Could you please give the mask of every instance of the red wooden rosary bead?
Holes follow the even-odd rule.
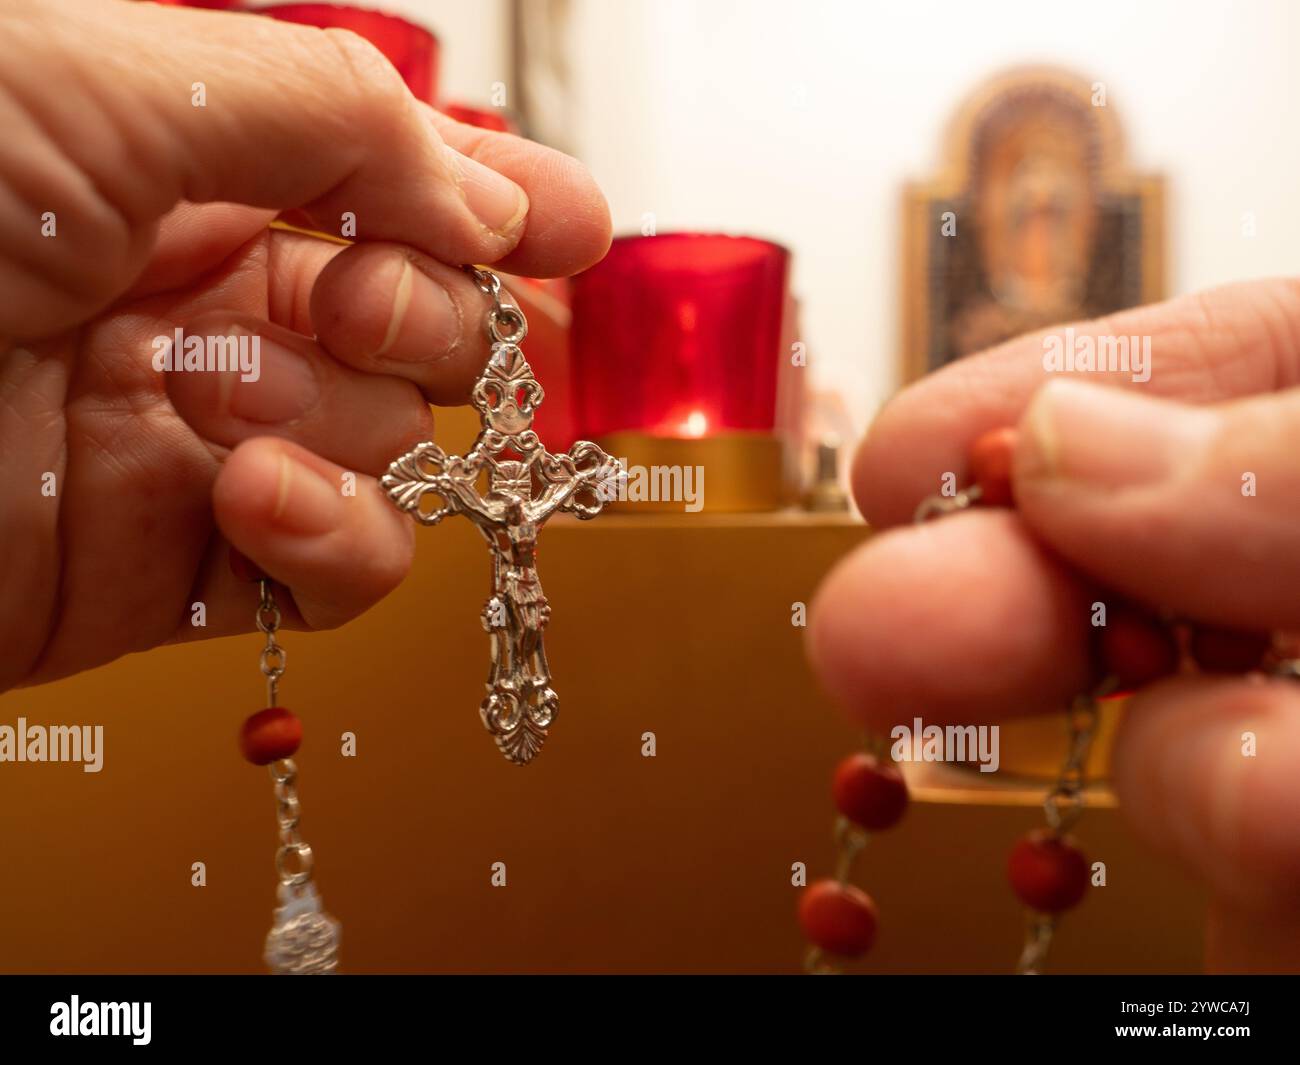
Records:
[[[1206,672],[1243,673],[1259,669],[1273,642],[1271,633],[1201,625],[1197,624],[1192,629],[1189,646],[1190,653],[1200,668]]]
[[[1015,895],[1029,908],[1040,913],[1055,914],[1073,908],[1083,899],[1089,885],[1089,862],[1070,837],[1058,838],[1041,829],[1022,838],[1011,851],[1008,863],[1008,876]]]
[[[1115,677],[1121,691],[1131,691],[1175,672],[1178,665],[1178,646],[1173,634],[1155,615],[1127,606],[1115,606],[1108,611],[1106,623],[1099,631],[1101,665],[1105,673]]]
[[[1013,506],[1012,469],[1013,457],[1018,438],[1018,431],[1012,427],[1004,427],[983,433],[973,442],[969,454],[969,466],[973,481],[981,490],[980,503],[995,506]]]
[[[845,957],[856,957],[866,953],[873,944],[877,930],[878,916],[875,903],[867,894],[854,886],[831,880],[820,880],[807,887],[800,898],[798,912],[800,926],[806,938],[816,946],[829,953]]]
[[[229,551],[228,561],[231,571],[236,578],[241,581],[252,583],[267,579],[267,575],[256,566],[242,553],[232,547]]]
[[[859,752],[842,760],[835,770],[832,787],[832,794],[836,807],[846,818],[867,830],[878,831],[890,828],[900,820],[908,805],[908,788],[901,773],[894,765],[881,765],[873,755]]]
[[[301,720],[286,708],[277,706],[262,710],[252,715],[244,722],[240,736],[240,748],[243,755],[248,761],[256,765],[267,765],[278,760],[291,757],[299,748],[303,733]]]

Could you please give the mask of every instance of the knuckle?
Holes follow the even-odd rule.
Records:
[[[336,28],[329,28],[322,31],[320,38],[323,48],[329,52],[334,65],[341,66],[346,85],[362,88],[365,98],[404,103],[409,94],[402,77],[377,47],[351,30]]]

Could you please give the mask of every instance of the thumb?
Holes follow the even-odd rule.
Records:
[[[1300,628],[1300,431],[1300,389],[1201,408],[1076,381],[1057,380],[1039,390],[1024,414],[1013,470],[1017,506],[1031,528],[1066,559],[1101,582],[1135,598],[1209,622],[1254,629]]]

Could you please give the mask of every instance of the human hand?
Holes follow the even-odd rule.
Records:
[[[488,263],[531,276],[566,276],[601,258],[611,237],[607,205],[584,169],[572,159],[516,137],[461,126],[415,100],[379,52],[352,33],[311,29],[256,16],[105,2],[0,0],[0,111],[6,132],[0,166],[0,452],[2,594],[0,688],[53,679],[163,642],[247,631],[254,600],[226,565],[231,544],[293,593],[281,602],[286,627],[332,627],[387,595],[410,567],[413,531],[373,483],[390,459],[433,433],[428,403],[463,403],[489,351],[482,329],[484,298],[457,263]],[[260,341],[260,378],[247,381],[230,372],[164,373],[154,369],[155,337],[253,335]],[[278,212],[298,208],[320,231],[338,233],[346,211],[355,219],[356,244],[350,248],[266,226]],[[195,601],[206,604],[206,627],[190,624]],[[355,495],[343,495],[344,475],[356,472]]]
[[[833,570],[816,598],[809,629],[809,652],[826,685],[852,716],[877,732],[917,716],[935,724],[984,722],[1062,708],[1090,683],[1090,604],[1112,592],[1204,623],[1256,630],[1300,631],[1300,282],[1265,281],[1232,286],[1074,326],[1076,335],[1151,337],[1150,382],[1139,384],[1126,373],[1058,375],[1043,370],[1044,333],[1020,338],[946,368],[904,391],[880,413],[858,453],[852,477],[866,519],[882,531]],[[1114,782],[1123,810],[1152,847],[1188,866],[1208,884],[1212,899],[1207,965],[1221,971],[1300,969],[1300,688],[1291,680],[1188,674],[1141,689],[1129,703],[1114,751]],[[936,492],[945,471],[966,484],[966,451],[982,432],[1005,425],[1020,427],[1013,473],[1016,510],[976,509],[916,527],[909,523],[919,500]],[[1243,757],[1242,733],[1257,736],[1257,757]],[[1242,490],[1253,473],[1254,495]]]

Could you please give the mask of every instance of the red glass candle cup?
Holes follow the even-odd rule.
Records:
[[[414,96],[432,104],[436,97],[439,68],[439,43],[437,37],[429,31],[398,17],[377,11],[348,6],[324,3],[288,3],[259,8],[257,12],[281,20],[324,28],[341,28],[351,30],[372,43],[385,55],[402,76]]]
[[[782,319],[785,308],[789,253],[777,244],[755,238],[683,233],[617,238],[605,260],[574,279],[572,336],[576,422],[580,436],[595,440],[623,430],[668,437],[703,437],[731,431],[771,433],[775,425]]]

